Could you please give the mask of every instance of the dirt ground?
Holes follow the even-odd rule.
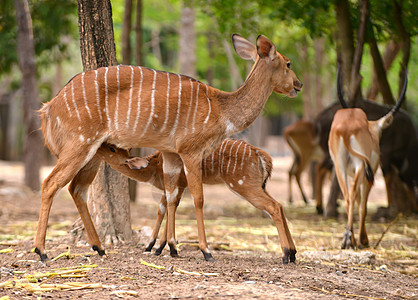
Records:
[[[75,206],[66,190],[61,191],[55,200],[51,213],[46,244],[48,256],[52,258],[67,252],[68,255],[46,264],[39,262],[38,256],[31,252],[39,212],[40,196],[22,187],[22,168],[20,164],[0,163],[0,298],[5,297],[12,299],[69,299],[84,298],[111,299],[128,298],[151,299],[329,299],[351,298],[386,299],[418,299],[418,221],[416,216],[401,216],[390,226],[390,221],[372,222],[371,217],[379,206],[385,205],[386,197],[383,180],[380,175],[369,199],[369,213],[366,225],[372,247],[383,237],[378,247],[356,251],[339,249],[346,223],[343,202],[338,210],[342,213],[338,220],[326,220],[316,215],[313,200],[308,206],[304,206],[295,185],[293,190],[295,202],[292,206],[287,203],[287,170],[291,162],[290,157],[275,158],[273,178],[267,185],[267,189],[275,199],[284,205],[290,229],[298,250],[296,263],[282,265],[281,252],[276,229],[269,218],[223,186],[205,186],[205,220],[208,242],[216,261],[212,263],[204,261],[203,256],[195,246],[197,238],[193,205],[189,195],[185,197],[179,207],[176,224],[176,234],[179,241],[180,258],[172,258],[166,249],[161,256],[143,253],[144,248],[154,223],[160,192],[147,185],[139,185],[140,198],[131,207],[131,216],[135,239],[122,245],[106,245],[107,256],[101,257],[94,253],[84,241],[73,242],[69,232],[78,215]],[[310,192],[309,185],[305,178],[306,190]],[[45,168],[44,175],[48,174],[50,168]]]

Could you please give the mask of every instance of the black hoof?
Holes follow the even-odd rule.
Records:
[[[211,253],[203,251],[204,250],[201,250],[204,256],[205,260],[211,262],[215,262],[215,260],[211,254]]]
[[[106,255],[105,250],[100,249],[99,247],[94,245],[93,247],[92,245],[92,249],[95,251],[97,251],[100,256],[102,256]]]
[[[152,240],[154,241],[150,241],[145,249],[145,252],[151,252],[151,251],[155,244],[156,240]]]
[[[176,245],[170,245],[169,243],[170,251],[170,256],[173,257],[179,257],[178,252],[175,246]]]
[[[318,215],[322,215],[323,213],[323,208],[319,206],[316,207],[317,213]]]
[[[164,248],[166,244],[166,242],[162,242],[156,250],[155,249],[154,255],[158,256],[161,255],[162,251]]]
[[[295,255],[297,252],[294,248],[293,250],[285,248],[283,251],[283,256],[282,258],[283,264],[289,264],[287,263],[292,262],[294,263],[296,259]]]
[[[45,253],[42,254],[40,250],[37,248],[35,248],[35,253],[37,253],[39,255],[42,262],[50,261],[50,260]]]

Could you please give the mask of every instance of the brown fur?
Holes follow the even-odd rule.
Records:
[[[255,63],[248,80],[237,90],[231,93],[221,91],[186,76],[132,66],[115,66],[88,71],[77,75],[48,103],[41,109],[42,127],[47,145],[58,158],[57,165],[43,183],[41,208],[35,245],[42,258],[45,256],[45,238],[50,209],[55,193],[71,181],[71,193],[79,211],[92,245],[102,254],[101,244],[96,232],[86,205],[85,192],[97,171],[98,166],[96,152],[104,141],[125,149],[140,147],[151,147],[161,151],[163,158],[164,184],[168,198],[168,228],[169,244],[175,253],[174,226],[174,217],[175,205],[176,184],[183,168],[187,169],[186,175],[189,188],[195,204],[200,249],[208,261],[213,259],[208,251],[203,220],[203,200],[201,160],[215,150],[225,138],[248,127],[258,116],[272,91],[294,97],[301,88],[302,84],[291,69],[285,64],[289,61],[276,51],[275,47],[267,38],[260,36],[257,41],[257,47],[240,36],[234,35],[232,41],[243,57],[254,59]],[[260,57],[257,53],[258,48],[269,53],[269,57]],[[286,244],[282,247],[295,252],[294,245]]]

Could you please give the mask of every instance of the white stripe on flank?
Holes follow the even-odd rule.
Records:
[[[243,142],[244,141],[241,141],[237,148],[235,155],[235,160],[234,167],[232,173],[233,175],[235,172],[238,158],[238,153],[239,149],[241,146]]]
[[[222,149],[227,140],[224,140],[221,145],[219,149],[218,158],[218,173],[221,174],[221,161],[220,161],[222,153]]]
[[[69,116],[72,117],[72,115],[71,110],[67,101],[67,89],[68,85],[66,86],[65,87],[63,93],[64,100],[68,111],[69,112]]]
[[[243,169],[243,167],[245,156],[247,144],[245,144],[244,149],[243,156],[242,157],[241,164],[240,168]]]
[[[178,98],[178,104],[176,118],[175,122],[173,126],[173,128],[170,134],[171,135],[173,136],[175,134],[177,127],[180,114],[181,102],[181,94],[182,88],[181,79],[181,75],[177,74],[179,78]]]
[[[132,103],[133,85],[134,70],[132,66],[130,66],[131,70],[131,77],[130,86],[129,97],[128,108],[127,117],[126,126],[127,130],[129,128],[129,124],[131,109]]]
[[[192,126],[192,133],[196,132],[195,131],[195,122],[197,110],[199,98],[199,88],[200,86],[198,82],[197,86],[196,97],[196,101],[194,113],[193,117]]]
[[[225,147],[224,145],[222,152],[221,150],[222,156],[222,160],[219,161],[221,172],[221,174],[224,173],[223,170],[225,155],[224,154],[229,143],[229,140],[225,140]]]
[[[208,158],[205,158],[203,162],[203,164],[204,176],[206,176],[206,159]]]
[[[95,82],[96,99],[96,104],[98,111],[98,113],[100,117],[100,121],[102,121],[102,117],[100,109],[100,103],[99,90],[98,81],[97,83],[98,72],[97,70],[93,71],[95,72],[95,77],[94,84]]]
[[[232,150],[234,146],[238,141],[239,140],[235,140],[231,146],[229,154],[229,158],[227,168],[227,172],[226,172],[228,175],[229,171],[229,167],[231,162],[232,156]]]
[[[134,126],[133,131],[134,133],[136,130],[140,114],[141,96],[142,90],[143,76],[143,72],[141,67],[138,67],[140,71],[141,75],[140,83],[138,93],[137,108],[137,112]]]
[[[169,111],[169,104],[170,86],[170,77],[169,79],[170,73],[167,72],[167,89],[166,106],[166,110],[164,122],[162,127],[160,131],[160,133],[164,131],[166,127],[168,121]]]
[[[249,144],[249,153],[248,157],[250,160],[251,154],[251,147]]]
[[[185,134],[187,134],[188,129],[189,117],[193,101],[193,83],[191,78],[188,80],[190,81],[191,91],[191,96],[188,110],[186,119],[185,124]]]
[[[120,88],[119,71],[119,66],[116,67],[117,71],[117,75],[116,73],[117,81],[117,87],[116,102],[116,106],[114,116],[114,121],[116,132],[118,129],[118,120],[119,100]]]
[[[212,152],[212,158],[211,156],[212,164],[212,175],[214,172],[214,158],[215,152]]]
[[[142,133],[138,139],[140,139],[146,132],[150,124],[151,124],[154,112],[155,100],[155,95],[156,77],[157,73],[155,70],[151,70],[154,72],[152,88],[151,97],[151,105],[150,114],[146,125],[142,132]]]
[[[74,86],[73,84],[74,80],[72,80],[71,83],[71,89],[72,97],[72,101],[74,105],[75,110],[79,121],[81,122],[80,114],[79,113],[76,103],[74,95]]]
[[[91,120],[92,118],[92,114],[91,116],[90,110],[88,106],[86,94],[85,89],[84,79],[85,73],[84,71],[82,74],[82,89],[83,97],[86,109],[90,118]]]
[[[108,97],[108,83],[107,79],[108,67],[106,67],[105,70],[105,74],[104,78],[105,84],[105,108],[107,120],[108,126],[109,131],[111,127],[111,124],[109,114]]]
[[[210,100],[208,96],[208,87],[209,86],[205,85],[206,89],[206,96],[208,103],[208,114],[204,122],[204,124],[203,129],[204,127],[207,123],[209,119],[211,112],[211,104]]]

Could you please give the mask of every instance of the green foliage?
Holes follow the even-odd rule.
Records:
[[[28,2],[32,19],[33,32],[35,45],[35,55],[37,59],[38,66],[44,66],[61,60],[66,57],[67,44],[71,42],[74,43],[78,36],[77,23],[77,6],[75,0],[56,0],[52,1],[44,0],[33,0]],[[0,3],[0,11],[2,12],[0,16],[0,48],[0,75],[10,72],[12,67],[17,64],[18,60],[17,55],[17,30],[15,6],[13,0],[2,0]]]

